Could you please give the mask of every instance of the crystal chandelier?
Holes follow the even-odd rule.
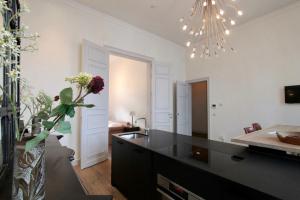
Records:
[[[236,51],[226,41],[226,36],[230,35],[230,27],[236,25],[236,21],[235,18],[243,15],[243,11],[237,8],[235,4],[236,0],[196,0],[192,8],[190,17],[186,19],[182,18],[179,20],[182,26],[182,30],[187,33],[189,39],[186,43],[186,46],[189,47],[191,52],[190,57],[193,58],[197,55],[201,57],[208,58],[214,56],[218,56],[218,53],[223,51],[225,52],[227,48],[232,51]]]

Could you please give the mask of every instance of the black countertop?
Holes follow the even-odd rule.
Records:
[[[151,130],[146,138],[139,138],[127,141],[157,153],[171,158],[188,165],[208,172],[237,183],[280,199],[293,200],[300,200],[300,159],[296,157],[293,159],[274,154],[267,154],[253,151],[248,148],[232,144],[203,139],[194,137],[181,135],[155,130]],[[114,135],[120,138],[119,134]]]

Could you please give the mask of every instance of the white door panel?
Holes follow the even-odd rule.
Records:
[[[85,102],[87,104],[93,104],[96,106],[93,108],[82,108],[81,113],[81,168],[83,169],[89,167],[107,159],[108,151],[108,85],[109,81],[108,60],[108,54],[105,49],[85,40],[83,44],[82,67],[82,71],[95,75],[101,76],[104,80],[105,86],[103,91],[96,95],[92,94],[86,97]]]
[[[173,130],[173,118],[172,99],[173,101],[172,94],[172,90],[169,66],[163,64],[159,64],[157,62],[154,66],[153,75],[153,113],[152,117],[153,115],[152,123],[153,121],[153,126],[152,128],[160,130],[168,131],[172,132]]]
[[[191,112],[189,108],[190,104],[190,93],[191,87],[190,85],[183,82],[177,82],[176,87],[176,129],[177,133],[185,135],[192,135],[191,130],[191,125],[190,118]]]
[[[167,77],[157,77],[156,80],[156,91],[157,99],[156,108],[159,110],[163,109],[165,110],[169,110],[170,106],[169,99],[169,95],[170,87],[169,78]]]

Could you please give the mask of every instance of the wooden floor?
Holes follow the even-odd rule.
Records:
[[[109,159],[105,161],[92,167],[82,170],[81,170],[79,166],[75,166],[74,169],[81,181],[81,182],[87,191],[88,195],[113,195],[113,199],[116,200],[126,200],[126,198],[115,188],[111,186],[111,160]]]

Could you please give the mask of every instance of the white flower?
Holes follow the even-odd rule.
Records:
[[[20,76],[18,75],[20,75],[20,71],[18,69],[14,69],[12,70],[8,73],[7,74],[9,78],[11,78],[12,81],[16,81]]]
[[[0,0],[0,12],[2,13],[6,10],[10,10],[7,5],[7,2],[4,0]]]

